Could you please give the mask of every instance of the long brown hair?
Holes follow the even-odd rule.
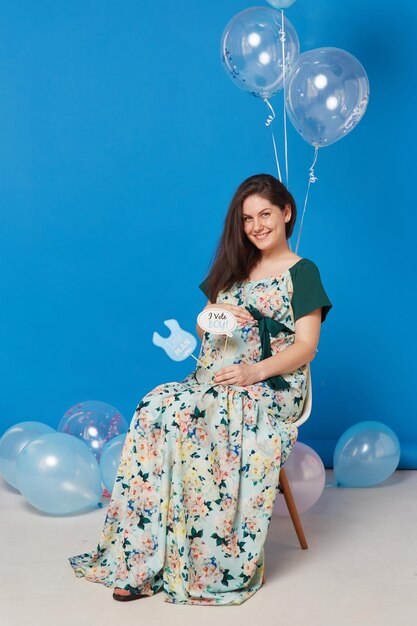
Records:
[[[243,204],[246,198],[255,194],[267,199],[272,204],[283,210],[286,204],[291,205],[291,219],[285,223],[287,241],[292,233],[296,219],[296,206],[294,198],[282,183],[272,175],[264,174],[257,174],[246,179],[238,187],[232,199],[225,219],[223,232],[220,239],[212,266],[206,279],[210,302],[215,302],[220,291],[228,290],[235,282],[247,279],[252,269],[260,259],[262,253],[248,238],[244,231],[243,216]]]

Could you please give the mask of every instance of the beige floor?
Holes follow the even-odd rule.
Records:
[[[114,602],[109,589],[75,577],[67,561],[68,556],[88,551],[96,546],[105,514],[104,509],[69,517],[54,518],[38,513],[17,493],[0,480],[1,559],[0,626],[114,626],[167,625],[202,626],[230,626],[232,620],[239,620],[239,626],[259,624],[293,626],[412,626],[417,625],[417,471],[396,471],[384,484],[368,489],[350,489],[327,486],[317,504],[301,516],[309,546],[309,550],[301,550],[289,518],[272,517],[266,548],[267,582],[253,597],[240,606],[210,607],[175,605],[164,602],[162,594],[125,604]],[[326,470],[327,484],[333,481],[333,471]]]

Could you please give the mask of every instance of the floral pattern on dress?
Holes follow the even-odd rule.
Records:
[[[127,435],[99,542],[95,550],[68,558],[76,576],[110,587],[120,587],[136,594],[151,595],[161,590],[166,602],[182,604],[213,605],[239,605],[252,596],[261,586],[264,567],[264,546],[278,489],[280,468],[288,457],[296,441],[298,432],[295,422],[301,415],[306,389],[307,365],[283,376],[290,388],[275,392],[265,381],[246,387],[215,385],[212,374],[223,365],[243,362],[252,363],[261,360],[261,347],[257,321],[237,326],[225,349],[225,336],[204,333],[199,356],[200,365],[182,381],[159,385],[145,396],[136,408]],[[291,329],[295,328],[291,305],[292,279],[289,270],[279,277],[236,283],[230,291],[220,293],[216,302],[256,307],[263,315],[281,322]],[[294,334],[281,333],[271,339],[272,354],[276,354],[294,342]]]

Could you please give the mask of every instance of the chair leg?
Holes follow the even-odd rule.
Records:
[[[307,549],[308,547],[299,516],[292,493],[290,487],[284,468],[285,467],[281,467],[280,474],[279,483],[282,491],[298,538],[302,549]]]

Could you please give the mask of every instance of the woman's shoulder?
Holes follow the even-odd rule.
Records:
[[[291,267],[289,271],[294,287],[306,284],[307,283],[321,283],[321,274],[317,264],[311,259],[306,257],[305,257],[303,257]]]
[[[319,271],[316,263],[312,259],[305,257],[300,257],[290,268],[290,272],[295,275],[297,273],[301,271],[304,273],[306,271]]]

